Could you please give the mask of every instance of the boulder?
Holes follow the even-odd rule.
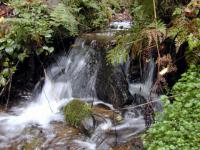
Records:
[[[116,108],[123,107],[124,105],[132,102],[133,98],[130,93],[128,87],[128,83],[126,75],[122,66],[121,65],[115,66],[113,66],[107,63],[106,58],[106,50],[102,50],[101,55],[101,61],[97,75],[95,88],[96,88],[97,97],[101,100],[105,102],[107,102],[111,104]]]
[[[83,102],[78,99],[74,99],[65,106],[64,107],[63,109],[65,117],[66,122],[70,124],[69,125],[73,126],[77,128],[80,128],[81,127],[81,123],[83,120],[92,116],[91,106],[88,104]]]

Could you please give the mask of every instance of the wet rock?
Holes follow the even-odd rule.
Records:
[[[137,60],[131,59],[130,62],[128,73],[128,78],[129,82],[132,82],[130,83],[135,82],[136,83],[141,81],[141,75],[139,62],[135,61]]]
[[[99,53],[98,62],[99,68],[97,73],[95,87],[96,93],[98,98],[103,101],[114,105],[114,107],[119,108],[117,107],[122,107],[126,104],[132,103],[133,99],[128,89],[128,82],[123,63],[117,66],[114,66],[108,63],[106,59],[107,54],[108,50],[112,48],[116,43],[116,41],[112,36],[101,33],[100,35],[98,34],[85,34],[81,36],[85,39],[85,44],[90,46],[94,48]]]
[[[140,105],[146,103],[148,101],[144,98],[145,97],[138,94],[134,94],[134,102],[136,105]]]
[[[95,117],[95,119],[96,119],[99,121],[103,120],[101,119],[97,119],[99,117],[104,119],[107,118],[111,118],[113,116],[113,112],[111,110],[104,107],[98,106],[94,106],[92,109],[93,113]]]
[[[99,70],[97,74],[96,85],[96,90],[98,98],[106,102],[113,104],[114,107],[119,108],[117,107],[122,107],[133,100],[133,98],[129,92],[128,87],[128,83],[126,79],[126,76],[120,66],[116,67],[114,67],[106,63],[105,56],[105,54],[102,58],[101,63]]]
[[[81,121],[81,125],[80,129],[82,132],[83,133],[88,136],[91,136],[95,131],[101,124],[106,122],[106,120],[110,120],[115,123],[118,123],[122,121],[123,120],[123,116],[122,118],[121,113],[115,111],[105,106],[101,105],[96,105],[92,107],[92,117],[85,118],[85,119]]]
[[[110,148],[110,150],[144,150],[143,144],[141,140],[142,139],[136,138],[131,141],[127,143],[114,147],[115,148]]]
[[[94,118],[95,117],[88,117],[90,118],[85,118],[85,119],[81,121],[81,130],[84,134],[89,136],[94,132],[95,128],[95,122],[96,122]]]

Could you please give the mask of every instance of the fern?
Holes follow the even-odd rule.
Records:
[[[73,36],[77,34],[78,30],[78,22],[77,22],[75,17],[74,17],[70,11],[70,8],[65,6],[65,5],[60,3],[51,13],[50,15],[52,20],[54,21],[52,23],[56,26],[63,26],[68,30],[70,31],[70,35]]]
[[[76,36],[80,30],[82,31],[94,29],[100,29],[104,27],[108,24],[109,18],[112,15],[108,7],[113,6],[119,7],[118,1],[110,0],[97,1],[95,0],[63,0],[55,7],[50,8],[44,0],[11,0],[7,3],[13,10],[13,16],[10,18],[0,18],[0,60],[0,89],[5,86],[9,78],[15,71],[17,62],[21,61],[22,63],[25,58],[30,57],[34,53],[47,55],[53,52],[54,48],[49,46],[55,44],[54,41],[55,37],[59,34],[59,38],[72,36]],[[60,37],[60,33],[63,33],[61,37]]]
[[[124,63],[127,59],[128,55],[128,50],[121,46],[117,46],[119,47],[116,47],[108,52],[107,57],[107,61],[111,63],[112,65],[116,65],[120,63]]]
[[[65,5],[67,6],[71,6],[72,13],[71,11],[71,13],[77,16],[77,20],[79,23],[79,25],[80,29],[85,30],[94,30],[101,29],[107,26],[112,15],[111,11],[109,8],[114,5],[114,9],[119,7],[119,2],[117,5],[117,1],[111,0],[104,0],[100,1],[92,0],[63,0]]]
[[[143,5],[140,5],[144,3],[142,1],[136,0],[136,2],[135,0],[131,9],[131,13],[133,14],[134,22],[134,24],[129,34],[122,34],[122,35],[118,41],[116,47],[108,52],[107,57],[108,62],[112,64],[118,64],[126,61],[129,53],[131,50],[132,57],[137,57],[139,53],[142,49],[145,46],[143,45],[146,41],[147,37],[145,30],[147,26],[151,22],[150,15],[147,13],[145,13],[145,8],[147,8]]]
[[[147,27],[150,28],[154,28],[155,30],[155,28],[160,32],[164,34],[166,34],[166,25],[160,20],[159,19],[156,23],[154,22],[148,25]]]
[[[175,10],[174,15],[175,18],[173,22],[173,26],[168,29],[167,34],[169,37],[174,38],[176,37],[175,41],[176,43],[176,51],[178,52],[179,49],[182,44],[186,42],[188,43],[188,47],[186,53],[186,59],[189,64],[198,63],[199,63],[199,59],[200,47],[200,34],[199,30],[200,26],[200,19],[198,18],[188,19],[183,12],[183,8],[182,11],[180,9],[179,7],[178,11],[177,13],[177,9]],[[193,1],[187,6],[190,6],[191,8],[191,3],[193,3]],[[190,59],[193,58],[195,59]]]

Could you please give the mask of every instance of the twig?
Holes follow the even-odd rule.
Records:
[[[45,88],[44,91],[43,91],[47,101],[50,109],[52,113],[54,113],[52,108],[51,107],[50,102],[47,95],[46,96]],[[47,74],[44,68],[45,79],[46,78],[48,78]]]
[[[10,79],[13,74],[11,74],[4,87],[1,91],[0,93],[0,97],[1,97],[5,90],[7,85],[9,84],[10,80]]]
[[[161,100],[152,100],[154,101],[150,101],[146,103],[141,104],[136,106],[132,106],[126,107],[119,109],[122,110],[133,109],[147,105],[155,102],[159,102]]]
[[[10,74],[9,78],[6,83],[4,87],[1,91],[0,93],[0,97],[1,97],[5,90],[8,84],[12,81],[12,77],[14,73],[14,72]],[[17,67],[19,63],[19,61],[18,61],[14,67]]]
[[[156,27],[156,33],[155,31],[156,37],[156,41],[155,39],[158,56],[157,60],[158,58],[158,62],[157,65],[158,63],[157,67],[158,65],[157,74],[157,81],[160,81],[160,77],[161,77],[159,73],[160,69],[160,58],[161,58],[159,49],[158,42],[157,37],[158,39],[157,31],[158,27],[157,20],[156,5],[156,4],[155,0],[152,0],[153,2],[154,15],[154,19]],[[152,89],[157,85],[155,83]]]
[[[10,94],[12,82],[12,76],[11,76],[8,90],[8,97],[6,103],[6,109],[7,111],[9,101],[10,99]]]

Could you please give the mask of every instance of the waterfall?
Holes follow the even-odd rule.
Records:
[[[129,83],[129,90],[132,95],[133,95],[137,94],[142,96],[147,100],[151,97],[153,93],[152,92],[153,80],[155,65],[153,60],[152,57],[148,65],[148,70],[144,71],[147,72],[147,75],[145,75],[144,83]],[[154,97],[157,97],[156,93],[155,95],[154,93]]]
[[[78,37],[68,54],[64,53],[56,58],[56,62],[50,66],[44,71],[45,75],[44,84],[40,92],[38,89],[36,96],[32,97],[29,102],[25,102],[18,106],[12,108],[6,113],[0,113],[0,149],[9,146],[13,139],[15,140],[23,136],[22,135],[25,128],[35,126],[41,128],[41,131],[46,132],[42,129],[51,129],[51,123],[54,122],[64,122],[64,117],[60,110],[61,110],[62,106],[66,104],[75,98],[79,98],[81,100],[89,102],[94,102],[94,105],[100,103],[104,104],[114,111],[114,109],[112,105],[105,103],[97,98],[97,93],[95,85],[98,73],[102,59],[99,51],[95,49],[95,43],[93,40],[89,46],[83,38],[79,38]],[[84,139],[73,141],[82,148],[90,150],[103,150],[109,149],[111,145],[123,143],[127,142],[140,133],[144,132],[146,128],[144,118],[140,110],[135,110],[134,108],[121,111],[118,112],[124,119],[118,124],[113,123],[112,119],[107,118],[97,126],[91,136]],[[148,69],[149,67],[148,75],[144,82],[140,83],[129,83],[127,89],[133,96],[137,94],[147,100],[152,99],[159,99],[157,94],[151,92],[153,76],[155,65],[153,61],[150,61]],[[128,66],[125,66],[124,74],[126,74]],[[116,72],[120,74],[120,71]],[[119,82],[117,86],[121,83]],[[106,65],[101,66],[105,67]]]
[[[24,128],[30,125],[34,125],[34,124],[43,128],[48,128],[50,121],[63,121],[63,116],[60,112],[61,107],[68,102],[74,98],[79,98],[83,100],[92,100],[96,98],[95,88],[94,88],[97,70],[98,70],[98,54],[95,50],[84,44],[86,42],[82,39],[77,39],[75,43],[69,53],[59,56],[56,63],[49,67],[45,72],[45,81],[42,90],[36,97],[32,99],[30,103],[23,104],[22,106],[12,108],[10,111],[12,113],[0,113],[0,143],[3,143],[2,141],[6,142],[8,140],[21,134]],[[0,144],[0,149],[2,145]]]
[[[119,124],[115,124],[110,120],[109,119],[104,121],[103,123],[98,126],[91,137],[85,141],[74,141],[89,150],[106,150],[113,146],[117,144],[118,145],[124,143],[126,143],[132,139],[138,136],[138,134],[143,133],[146,129],[145,120],[143,115],[141,111],[141,107],[135,108],[133,104],[133,107],[129,107],[125,110],[123,117],[123,121]],[[161,107],[162,107],[157,94],[152,92],[153,83],[153,79],[155,66],[153,59],[152,58],[150,62],[148,65],[148,70],[146,70],[147,74],[145,77],[144,82],[138,83],[129,83],[129,90],[132,95],[136,95],[136,97],[143,97],[146,103],[152,100],[156,102],[154,103],[155,107],[154,110],[160,111]],[[125,72],[127,72],[127,67],[125,64]],[[139,105],[143,103],[145,103],[140,101],[138,103]]]

